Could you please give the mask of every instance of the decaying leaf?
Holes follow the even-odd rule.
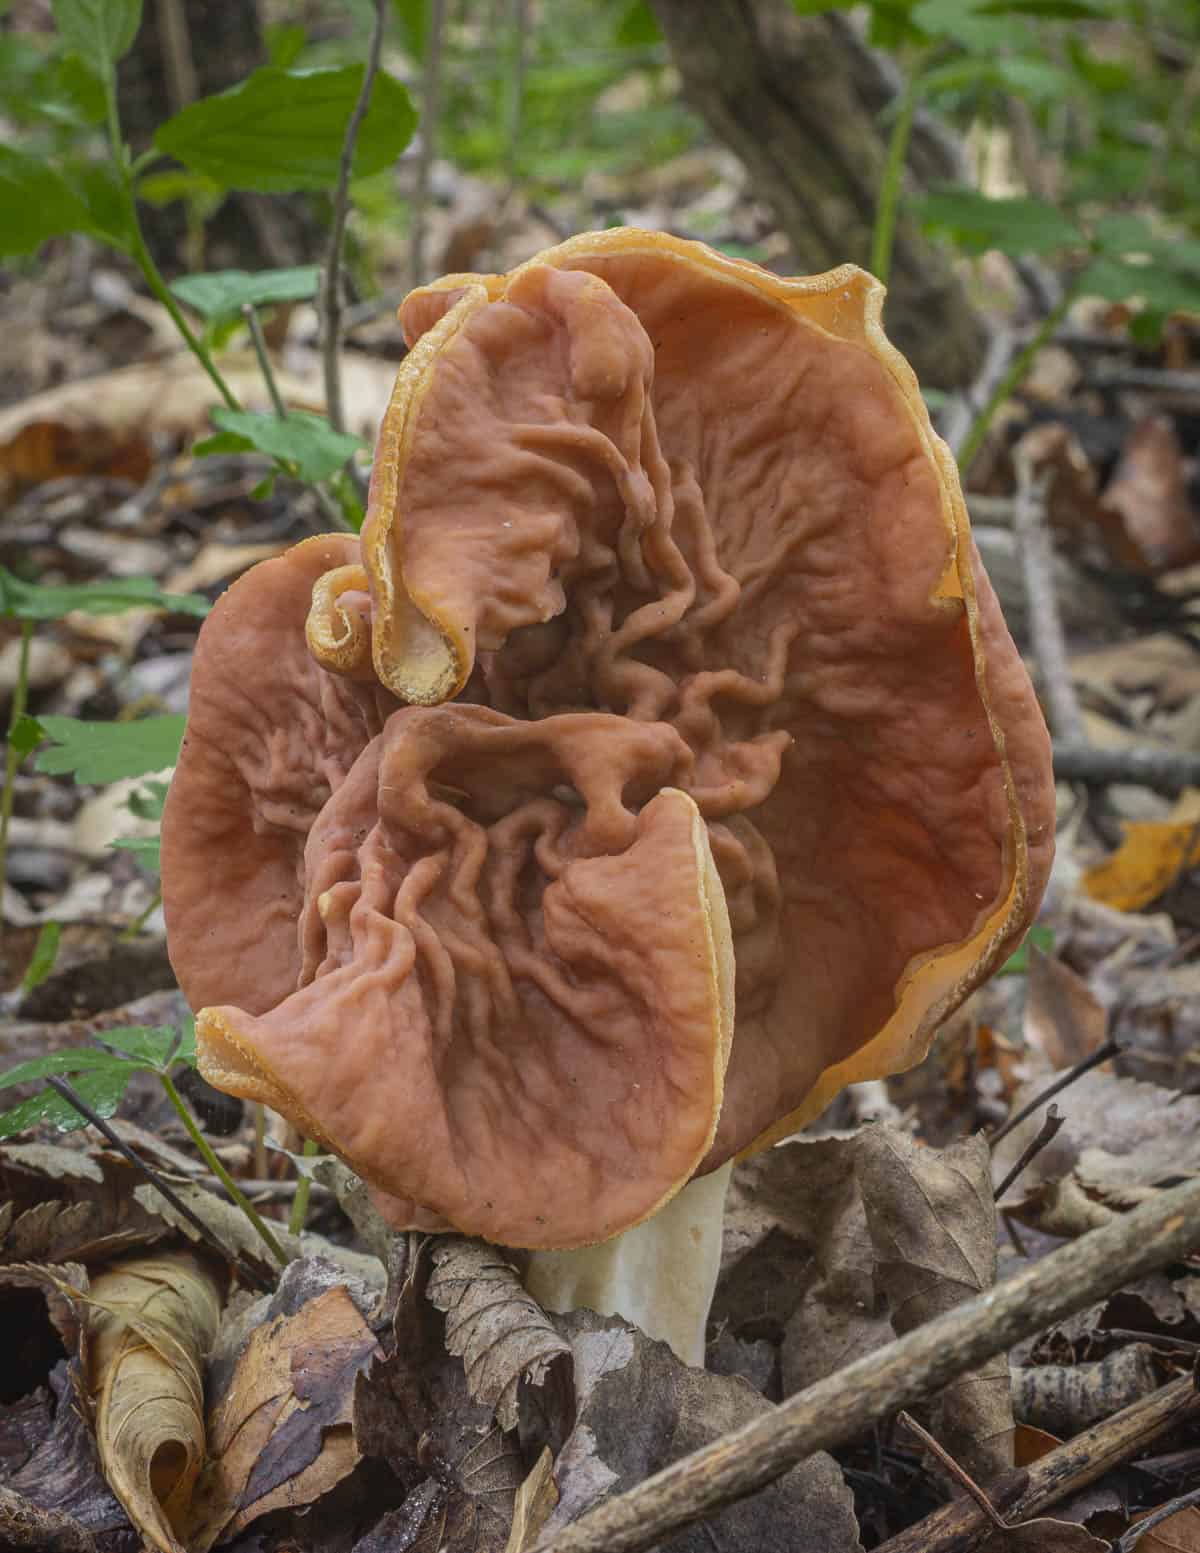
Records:
[[[228,1248],[231,1257],[248,1264],[272,1279],[279,1269],[247,1218],[236,1205],[197,1185],[176,1182],[174,1189],[176,1194],[214,1234],[222,1246]],[[152,1184],[144,1183],[134,1189],[133,1196],[137,1204],[149,1215],[154,1215],[193,1242],[200,1241],[199,1232]],[[287,1250],[288,1238],[277,1230],[276,1237]]]
[[[556,1460],[554,1473],[559,1499],[541,1534],[546,1541],[593,1505],[630,1488],[654,1472],[769,1409],[770,1405],[740,1378],[715,1375],[684,1365],[664,1343],[653,1341],[618,1318],[603,1318],[583,1310],[556,1319],[556,1325],[570,1340],[574,1361],[576,1422]],[[787,1548],[790,1553],[861,1553],[850,1491],[832,1459],[820,1452],[796,1466],[770,1486],[662,1542],[662,1553],[761,1553],[764,1549]]]
[[[1185,871],[1200,862],[1200,823],[1193,818],[1158,821],[1133,821],[1126,824],[1123,843],[1109,858],[1086,871],[1081,880],[1084,890],[1096,900],[1124,911],[1135,911],[1152,903],[1165,893]]]
[[[1049,1518],[1039,1518],[1014,1527],[994,1530],[979,1547],[979,1553],[1110,1553],[1110,1544],[1096,1538],[1080,1526]]]
[[[492,1247],[483,1242],[453,1235],[435,1241],[426,1297],[446,1315],[445,1340],[448,1353],[463,1358],[468,1386],[474,1399],[493,1407],[501,1429],[515,1428],[518,1417],[518,1391],[523,1379],[536,1388],[542,1384],[551,1365],[571,1351],[535,1300],[526,1293],[514,1268]]]
[[[1138,1542],[1139,1553],[1200,1553],[1200,1510],[1195,1507],[1186,1507],[1172,1515],[1147,1532]],[[1135,1517],[1132,1525],[1148,1517],[1144,1515]]]
[[[1027,992],[1023,1029],[1027,1051],[1040,1057],[1049,1071],[1058,1071],[1075,1065],[1101,1046],[1107,1036],[1108,1012],[1085,981],[1061,960],[1029,945]]]
[[[378,1350],[375,1339],[335,1267],[313,1280],[306,1277],[314,1263],[290,1263],[262,1322],[254,1327],[230,1372],[216,1375],[217,1392],[209,1416],[209,1460],[196,1493],[189,1528],[189,1548],[201,1553],[224,1535],[231,1535],[272,1509],[312,1504],[349,1474],[361,1459],[350,1425],[356,1375]]]
[[[81,1314],[81,1302],[88,1289],[88,1277],[84,1267],[68,1263],[52,1268],[29,1264],[0,1268],[0,1289],[34,1288],[43,1296],[50,1320],[68,1353],[73,1354],[80,1350],[84,1339],[85,1324]]]
[[[56,1553],[95,1553],[96,1543],[90,1531],[74,1518],[63,1512],[44,1510],[8,1487],[0,1485],[0,1545],[13,1550],[24,1549],[53,1548]]]
[[[859,1137],[854,1161],[874,1250],[876,1281],[890,1296],[894,1329],[898,1337],[991,1287],[996,1276],[996,1220],[987,1146],[981,1136],[964,1139],[941,1151],[922,1148],[909,1135],[878,1126]],[[1011,1466],[1013,1422],[1007,1356],[1002,1354],[951,1383],[938,1398],[933,1434],[970,1476],[985,1481]]]
[[[73,1370],[70,1374],[67,1360],[62,1360],[50,1374],[49,1385],[55,1399],[54,1415],[48,1434],[40,1440],[24,1465],[6,1480],[10,1486],[41,1508],[66,1512],[94,1533],[130,1530],[126,1512],[114,1497],[102,1473],[91,1429],[85,1420]]]
[[[203,1359],[215,1336],[223,1291],[223,1277],[199,1257],[184,1251],[168,1251],[124,1260],[94,1279],[89,1296],[90,1349],[86,1374],[95,1414],[97,1442],[107,1479],[145,1540],[164,1553],[182,1553],[181,1532],[204,1457]]]
[[[537,1542],[549,1516],[558,1502],[553,1473],[553,1457],[549,1447],[544,1447],[533,1467],[518,1489],[514,1505],[512,1525],[505,1553],[527,1553]]]
[[[1142,1200],[1159,1185],[1200,1172],[1200,1096],[1185,1096],[1152,1084],[1095,1070],[1076,1080],[1058,1101],[1067,1121],[1054,1140],[1035,1157],[1021,1178],[1014,1197],[1005,1197],[1006,1212],[1049,1233],[1068,1235],[1081,1233]],[[1039,1112],[1023,1123],[997,1145],[992,1161],[993,1177],[1001,1180],[1037,1132],[1042,1119]],[[1020,1108],[1036,1095],[1041,1086],[1037,1080],[1016,1093],[1012,1106]]]

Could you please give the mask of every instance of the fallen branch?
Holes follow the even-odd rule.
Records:
[[[1130,1459],[1137,1450],[1187,1420],[1200,1416],[1200,1395],[1188,1377],[1162,1387],[1048,1453],[1027,1468],[1014,1471],[989,1486],[989,1497],[1011,1523],[1030,1518],[1102,1477],[1109,1469]],[[968,1497],[951,1501],[880,1546],[876,1553],[970,1553],[993,1528],[985,1511]]]
[[[994,1288],[790,1398],[780,1406],[657,1473],[632,1490],[588,1512],[549,1541],[537,1544],[537,1553],[639,1553],[675,1531],[767,1485],[810,1454],[845,1444],[891,1413],[914,1404],[987,1359],[1125,1285],[1181,1257],[1200,1241],[1200,1179],[1158,1194],[1128,1214],[1080,1238]]]
[[[1144,748],[1109,749],[1064,740],[1055,740],[1053,751],[1054,774],[1060,779],[1098,785],[1119,783],[1140,786],[1172,797],[1188,787],[1200,784],[1200,753]]]
[[[1054,585],[1054,551],[1046,523],[1045,493],[1048,476],[1037,471],[1027,450],[1018,445],[1015,456],[1017,487],[1013,518],[1028,600],[1030,637],[1044,691],[1051,729],[1059,738],[1074,744],[1087,744],[1082,713],[1071,676],[1060,610]]]

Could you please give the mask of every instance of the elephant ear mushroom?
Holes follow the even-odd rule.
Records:
[[[335,1150],[406,1217],[413,1204],[460,1229],[507,1245],[569,1247],[606,1240],[651,1215],[692,1176],[715,1136],[733,1025],[733,963],[723,895],[697,805],[673,783],[688,772],[688,749],[669,728],[589,712],[523,723],[478,705],[398,710],[330,797],[307,837],[300,988],[261,1015],[229,1004],[202,1009],[196,1021],[201,1071],[223,1090],[269,1100],[304,1132]]]
[[[352,537],[335,535],[312,538],[248,572],[219,598],[201,630],[193,663],[187,731],[164,811],[162,831],[162,883],[170,956],[181,987],[193,1007],[231,998],[261,1014],[295,989],[302,961],[297,926],[304,896],[303,856],[308,831],[325,802],[396,703],[375,685],[358,685],[329,673],[315,662],[305,644],[304,629],[314,587],[325,574],[357,563],[358,546]]]
[[[1035,913],[1053,857],[1054,796],[1048,736],[1031,686],[973,550],[956,467],[932,428],[912,373],[881,330],[883,287],[854,266],[792,280],[662,233],[618,229],[576,237],[505,276],[456,277],[412,294],[402,312],[412,346],[385,421],[362,554],[373,602],[373,656],[379,677],[403,698],[436,701],[462,690],[521,721],[585,709],[672,728],[692,753],[691,769],[677,781],[703,815],[729,907],[737,966],[737,1026],[719,1129],[704,1170],[797,1128],[848,1082],[911,1067],[946,1014],[1002,962]]]

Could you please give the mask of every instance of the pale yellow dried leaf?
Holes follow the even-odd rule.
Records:
[[[215,1337],[223,1292],[222,1275],[189,1251],[173,1251],[121,1260],[93,1281],[89,1300],[91,1347],[87,1372],[102,1466],[108,1482],[143,1539],[163,1553],[183,1553],[181,1530],[204,1458],[203,1360]]]
[[[1195,820],[1131,821],[1125,828],[1125,838],[1115,853],[1103,862],[1086,871],[1082,879],[1083,888],[1092,898],[1121,910],[1134,911],[1150,904],[1166,892],[1185,870],[1200,862],[1200,821]]]
[[[553,1474],[553,1457],[549,1447],[544,1447],[535,1464],[517,1491],[514,1506],[512,1526],[504,1553],[525,1553],[535,1545],[549,1515],[558,1503],[558,1493]]]

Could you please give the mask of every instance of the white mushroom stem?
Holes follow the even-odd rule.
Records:
[[[650,1219],[602,1244],[571,1251],[538,1251],[531,1254],[525,1282],[530,1293],[548,1310],[563,1312],[582,1307],[627,1319],[652,1337],[665,1341],[684,1362],[702,1368],[705,1355],[705,1326],[720,1266],[725,1198],[732,1168],[732,1162],[707,1175],[693,1180]]]

